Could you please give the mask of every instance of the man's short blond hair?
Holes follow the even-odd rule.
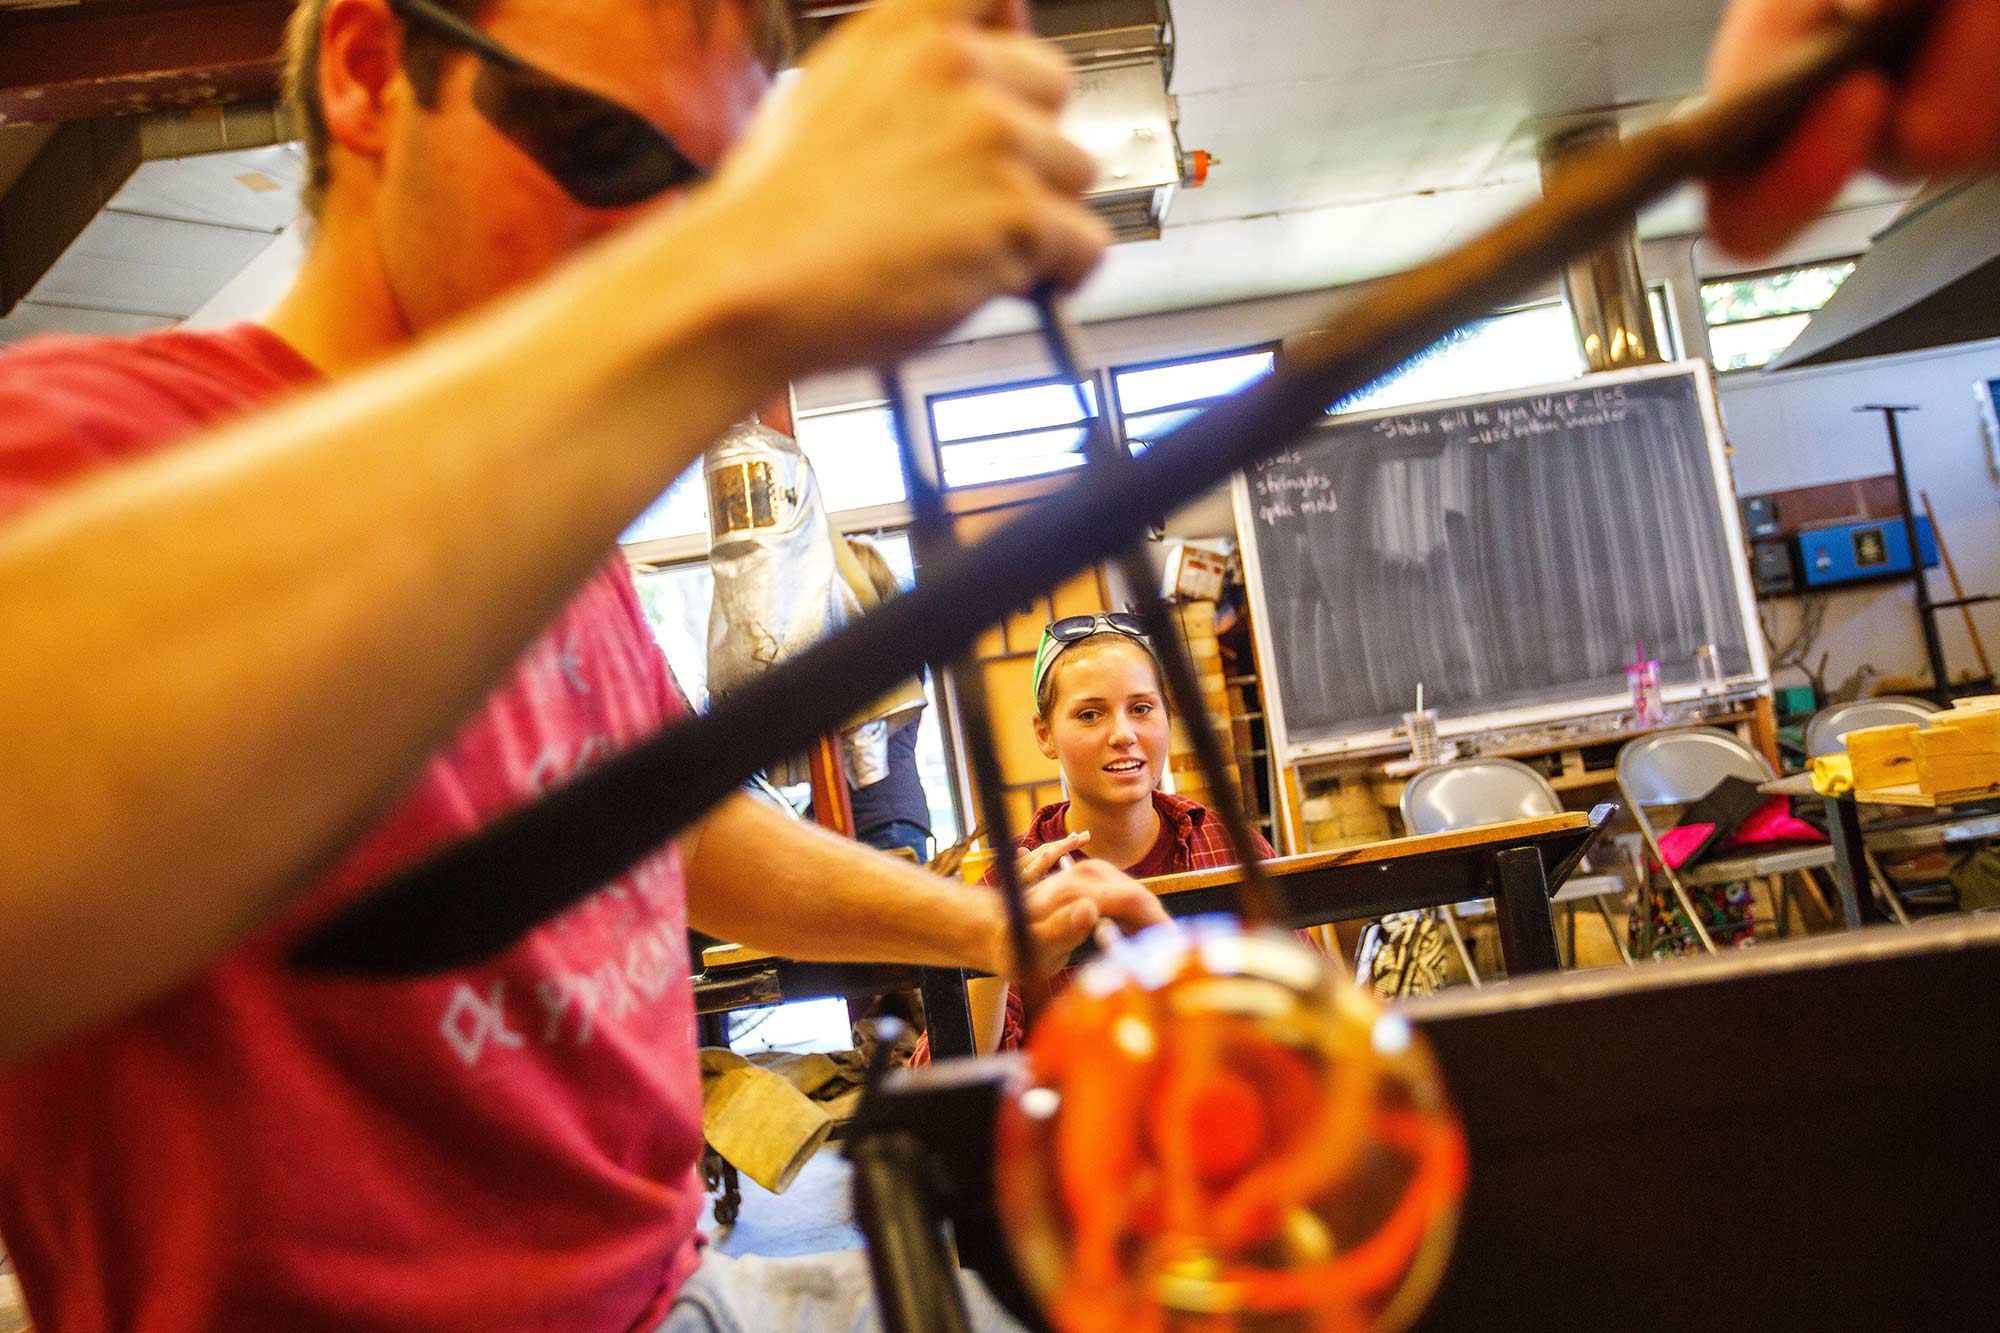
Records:
[[[289,19],[285,49],[284,98],[300,137],[307,171],[303,200],[310,214],[318,215],[330,176],[329,139],[319,85],[319,65],[324,13],[329,0],[300,0]],[[792,15],[789,0],[642,0],[649,3],[691,3],[704,15],[718,3],[735,3],[744,9],[749,19],[755,51],[768,70],[776,71],[790,62],[794,54]],[[426,105],[434,95],[438,66],[443,54],[435,42],[420,36],[406,40],[406,67]],[[469,20],[476,20],[491,0],[437,0],[442,6]]]

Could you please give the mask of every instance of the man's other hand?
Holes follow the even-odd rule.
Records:
[[[1754,81],[1790,44],[1844,15],[1866,14],[1886,4],[1938,4],[1931,31],[1899,85],[1878,71],[1856,71],[1830,90],[1778,154],[1759,172],[1710,182],[1710,227],[1729,250],[1750,258],[1769,253],[1825,209],[1855,172],[1870,168],[1904,178],[2000,165],[2000,0],[1736,0],[1725,17],[1711,58],[1709,91],[1723,95]]]

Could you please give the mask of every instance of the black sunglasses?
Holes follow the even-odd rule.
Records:
[[[590,207],[611,208],[641,203],[673,188],[699,182],[707,174],[650,120],[622,105],[559,78],[533,65],[465,20],[431,0],[388,0],[389,7],[407,23],[476,55],[482,63],[474,90],[474,102],[484,118],[532,159],[576,201]]]

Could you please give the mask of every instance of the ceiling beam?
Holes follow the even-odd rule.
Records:
[[[0,8],[0,125],[56,122],[267,99],[277,95],[284,27],[294,0],[87,0],[83,3],[28,9]]]

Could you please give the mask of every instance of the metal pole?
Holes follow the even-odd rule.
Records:
[[[1885,420],[1903,526],[1911,562],[1911,575],[1918,618],[1934,693],[1941,704],[1947,699],[1951,684],[1928,588],[1919,539],[1919,531],[1901,443],[1898,419],[1900,413],[1922,410],[1914,405],[1869,404],[1855,410],[1862,412],[1880,412]]]

